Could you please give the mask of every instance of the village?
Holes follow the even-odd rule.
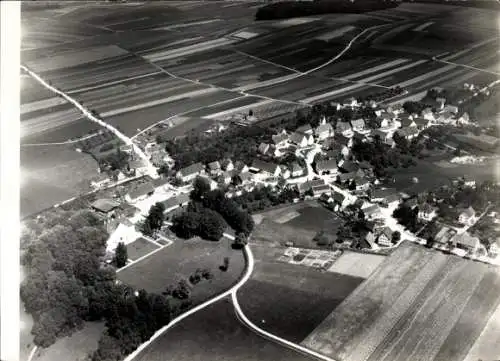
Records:
[[[136,225],[145,217],[152,206],[158,202],[163,204],[167,220],[180,211],[189,203],[193,181],[198,177],[205,179],[212,189],[224,189],[227,198],[238,197],[262,187],[267,187],[278,193],[286,190],[296,192],[292,202],[316,199],[325,207],[336,213],[349,216],[356,215],[361,211],[368,231],[361,242],[354,239],[337,240],[337,247],[356,249],[366,252],[387,252],[407,240],[465,257],[471,258],[490,263],[499,263],[499,245],[497,241],[482,240],[468,232],[480,219],[489,217],[496,224],[495,211],[483,217],[487,210],[464,206],[450,225],[440,220],[438,228],[435,224],[439,211],[439,203],[444,200],[399,192],[385,183],[372,164],[353,152],[357,145],[375,143],[388,149],[395,149],[402,141],[407,145],[416,140],[422,132],[432,127],[447,126],[466,126],[470,124],[468,113],[459,114],[458,106],[446,103],[446,99],[437,98],[435,106],[425,108],[416,114],[407,112],[402,105],[380,107],[373,101],[363,104],[352,98],[343,104],[331,103],[338,110],[347,109],[352,110],[363,106],[372,108],[376,116],[377,129],[370,129],[363,118],[357,118],[350,121],[337,121],[335,126],[323,114],[317,126],[303,125],[290,132],[282,129],[271,136],[272,142],[260,143],[257,150],[258,156],[249,164],[230,159],[222,159],[205,164],[198,162],[152,180],[147,174],[147,165],[134,157],[134,152],[129,145],[120,148],[131,156],[126,172],[115,177],[115,181],[121,182],[126,181],[128,175],[140,179],[139,184],[126,191],[116,192],[110,199],[98,199],[91,207],[111,220],[109,229],[112,234],[108,242],[108,249],[111,255],[119,242],[129,244],[142,236]],[[151,141],[144,145],[144,151],[154,165],[160,169],[171,169],[175,163],[162,144]],[[415,212],[415,222],[421,227],[414,233],[394,217],[395,211],[403,206]],[[91,184],[96,190],[111,186],[113,182],[105,172]],[[455,179],[454,185],[476,189],[476,182],[465,177]],[[433,233],[423,238],[418,234],[432,222]],[[216,133],[225,131],[224,126],[218,125],[207,131]],[[456,150],[456,146],[445,144],[449,148]],[[428,135],[419,138],[428,140]]]

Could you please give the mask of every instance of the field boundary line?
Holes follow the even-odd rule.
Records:
[[[248,256],[251,252],[248,245],[246,245],[243,250],[246,261],[247,259],[245,273],[240,278],[238,282],[229,289],[182,314],[172,320],[166,325],[159,330],[147,341],[142,344],[133,352],[126,357],[123,361],[132,361],[136,357],[153,342],[167,331],[186,318],[197,312],[202,310],[211,305],[231,295],[234,289],[238,289],[239,288],[248,281],[253,271],[254,265],[253,263],[248,262]],[[225,233],[223,235],[232,240],[236,239],[232,235]]]
[[[262,337],[270,340],[295,351],[305,355],[314,357],[321,360],[328,361],[337,361],[322,354],[305,347],[282,338],[266,331],[260,328],[250,321],[243,312],[239,304],[237,296],[237,291],[245,284],[243,283],[234,286],[230,293],[236,313],[238,319],[245,325],[257,334]],[[254,257],[248,244],[245,248],[245,253],[249,267],[254,268]]]
[[[32,349],[28,357],[27,361],[31,361],[33,358],[35,354],[38,349],[38,346],[35,345]]]
[[[131,266],[147,258],[156,253],[169,246],[171,244],[163,246],[164,245],[160,245],[160,247],[152,251],[145,255],[138,258],[127,264],[121,268],[116,270],[116,273],[118,273]]]
[[[154,240],[151,238],[147,236],[144,236],[143,234],[143,238],[147,240],[149,242],[159,247],[163,247],[164,246],[158,243]]]

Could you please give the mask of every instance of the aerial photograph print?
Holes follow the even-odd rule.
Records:
[[[27,1],[21,1],[20,128],[20,361],[498,361],[500,355],[500,2],[495,0],[331,0]]]

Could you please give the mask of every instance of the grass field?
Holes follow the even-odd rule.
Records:
[[[344,251],[344,252],[335,262],[329,270],[330,272],[334,272],[355,277],[368,278],[386,258],[385,256]]]
[[[317,246],[312,240],[317,232],[322,230],[334,236],[340,223],[338,216],[324,208],[315,201],[308,201],[281,206],[270,210],[255,214],[256,226],[251,238],[262,241],[283,244],[290,241],[294,242],[295,247],[317,248]]]
[[[257,335],[238,321],[232,304],[229,299],[224,299],[189,317],[159,338],[134,359],[134,361],[260,361],[304,361],[312,359],[289,349],[280,346]]]
[[[148,254],[153,251],[159,247],[146,239],[141,237],[126,246],[127,250],[128,258],[134,261],[139,258]]]
[[[196,238],[189,240],[174,240],[173,244],[142,260],[118,273],[119,280],[137,289],[144,289],[149,292],[162,293],[167,286],[176,284],[181,279],[187,279],[199,268],[209,268],[214,275],[214,279],[210,281],[203,281],[193,287],[191,297],[193,304],[197,304],[227,289],[236,282],[244,270],[245,264],[242,252],[231,249],[231,242],[225,238],[218,242],[207,241]],[[219,267],[223,262],[224,257],[230,257],[230,264],[227,272],[220,271]]]
[[[362,282],[361,278],[329,272],[322,272],[313,268],[279,262],[274,258],[275,249],[264,245],[252,245],[252,250],[256,259],[255,269],[251,278],[238,293],[238,298],[243,311],[250,320],[263,329],[291,341],[300,343],[316,326]]]
[[[71,150],[69,146],[45,146],[43,147],[27,147],[21,149],[21,217],[35,213],[60,202],[90,190],[90,179],[97,175],[97,163],[90,156]]]
[[[462,360],[485,325],[500,299],[500,278],[497,271],[490,266],[431,251],[406,242],[395,252],[355,291],[304,341],[305,345],[325,354],[348,361],[408,360],[423,361],[434,360],[445,361]]]

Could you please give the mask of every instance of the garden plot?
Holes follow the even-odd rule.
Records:
[[[128,258],[133,261],[135,261],[140,258],[146,255],[159,248],[159,246],[143,237],[141,237],[133,242],[126,245],[127,249]]]
[[[355,277],[368,278],[386,258],[385,256],[375,255],[371,254],[357,253],[345,251],[328,270],[330,272],[334,272],[349,275]]]

